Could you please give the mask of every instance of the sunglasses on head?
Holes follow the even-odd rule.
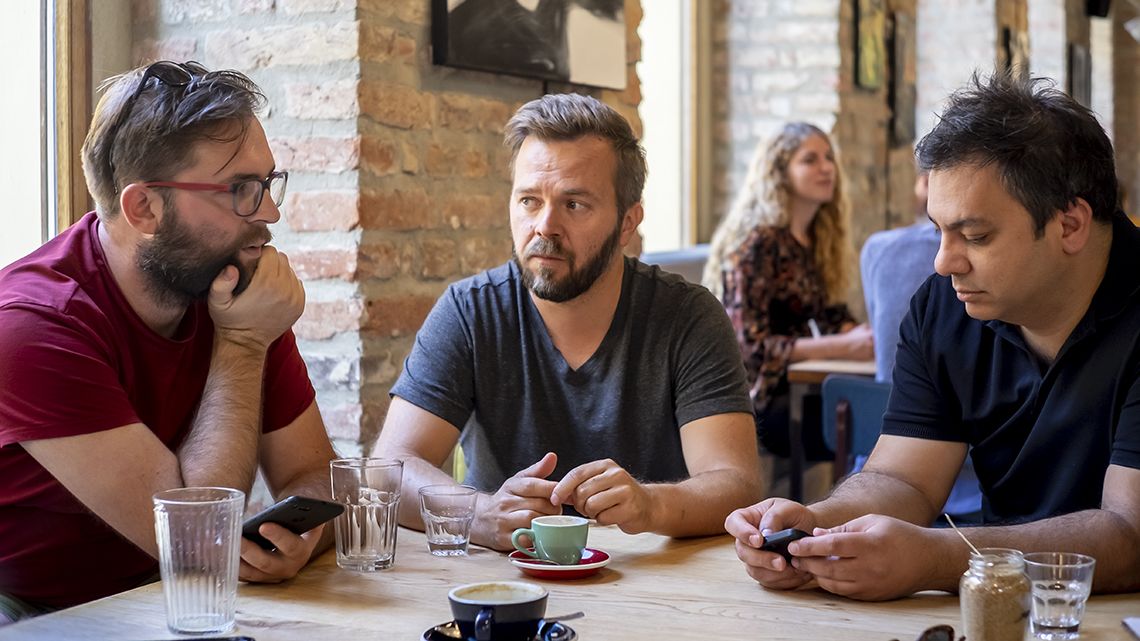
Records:
[[[192,61],[181,63],[164,60],[149,65],[144,71],[141,78],[134,91],[123,104],[117,117],[106,133],[107,145],[107,162],[111,177],[114,176],[113,143],[118,132],[129,117],[140,97],[149,86],[165,86],[182,90],[192,84],[196,78],[204,77],[210,73],[199,63]],[[154,79],[158,83],[151,83]]]

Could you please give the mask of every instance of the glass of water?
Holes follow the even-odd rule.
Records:
[[[235,489],[215,487],[190,487],[160,491],[153,497],[156,534],[168,627],[172,632],[196,634],[226,632],[234,628],[240,555],[241,527],[245,493]]]
[[[358,571],[372,571],[386,569],[394,565],[398,524],[398,510],[401,491],[403,461],[372,458],[347,458],[330,461],[330,472],[333,500],[342,504],[346,510],[335,519],[337,565],[341,568]]]
[[[466,556],[470,533],[471,524],[474,516],[477,493],[475,487],[456,485],[443,484],[423,486],[419,490],[420,504],[429,550],[435,556]]]
[[[1075,553],[1043,552],[1024,554],[1025,569],[1032,586],[1032,601],[1031,628],[1036,638],[1050,640],[1066,640],[1078,638],[1080,624],[1091,589],[1096,559],[1089,556]]]

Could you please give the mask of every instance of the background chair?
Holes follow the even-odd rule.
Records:
[[[892,384],[860,376],[830,375],[823,382],[821,387],[824,441],[835,453],[833,469],[833,482],[837,482],[853,468],[855,457],[869,455],[878,439]]]
[[[891,384],[857,376],[831,375],[824,380],[821,387],[823,415],[823,436],[826,443],[836,454],[833,466],[833,484],[857,467],[856,460],[867,457],[874,448],[881,430],[883,418],[891,390]],[[982,524],[982,494],[970,457],[967,456],[942,511],[952,515],[958,524]],[[934,523],[936,527],[946,525],[941,515]]]
[[[678,274],[691,283],[700,285],[703,272],[709,253],[709,244],[702,244],[676,250],[648,253],[641,255],[640,260],[645,263],[658,265],[665,271]]]

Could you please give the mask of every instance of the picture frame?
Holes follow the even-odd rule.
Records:
[[[1029,50],[1029,41],[1028,32],[1015,30],[1006,25],[1002,30],[1001,64],[1003,69],[1013,77],[1023,80],[1028,80],[1030,71]]]
[[[627,86],[626,31],[623,0],[432,0],[432,62],[439,65],[566,83],[622,90]]]
[[[1090,53],[1087,47],[1074,43],[1070,43],[1068,61],[1068,89],[1070,96],[1086,107],[1091,107],[1091,98],[1092,94],[1091,81],[1092,70]]]
[[[915,44],[914,40],[916,29],[914,16],[896,11],[892,16],[892,34],[890,44],[891,60],[891,69],[888,99],[892,112],[890,125],[891,143],[892,147],[901,147],[913,143],[916,133],[916,116],[915,112],[917,73],[913,53]]]
[[[882,87],[884,82],[886,57],[885,34],[885,23],[886,17],[885,0],[856,0],[856,54],[855,58],[856,70],[856,84],[863,89],[877,90]]]

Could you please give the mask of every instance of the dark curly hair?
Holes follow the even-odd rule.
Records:
[[[996,73],[984,81],[975,72],[969,84],[952,94],[934,129],[920,141],[916,148],[917,163],[922,170],[948,169],[965,164],[982,166],[995,165],[1005,188],[1032,216],[1039,237],[1050,219],[1080,198],[1090,205],[1095,220],[1109,221],[1116,210],[1117,181],[1111,142],[1091,111],[1053,86],[1050,80],[1043,78],[1021,80],[1006,73]]]

